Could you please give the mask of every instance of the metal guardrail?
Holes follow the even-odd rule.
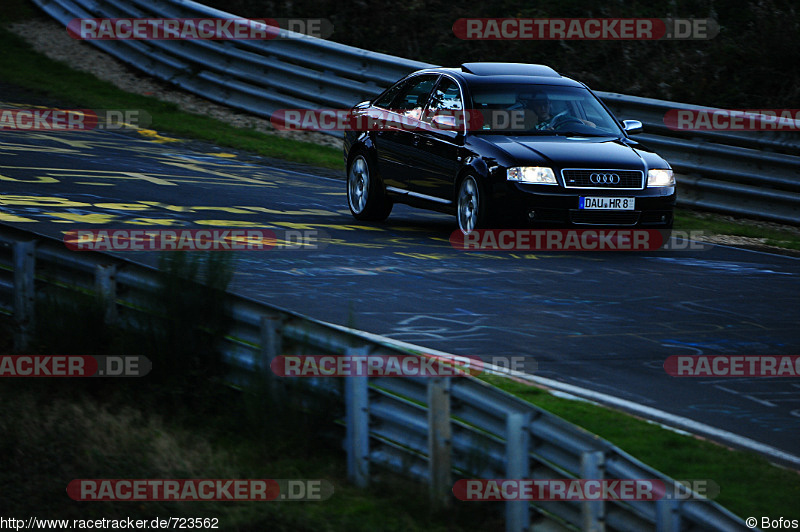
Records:
[[[265,41],[92,41],[96,46],[141,70],[212,100],[268,118],[278,109],[326,107],[346,108],[374,96],[391,83],[409,72],[434,65],[385,55],[281,30],[282,38]],[[651,133],[638,138],[666,157],[678,172],[681,191],[678,203],[701,208],[792,223],[800,223],[800,134],[781,132],[760,133],[674,132],[663,126],[663,116],[670,109],[702,109],[696,106],[609,93],[599,94],[619,117],[641,119]],[[229,17],[233,15],[186,0],[33,0],[45,11],[64,24],[77,17]]]
[[[429,484],[432,500],[446,504],[450,499],[454,478],[554,479],[558,478],[613,479],[662,479],[669,490],[675,490],[675,481],[652,469],[601,438],[472,377],[400,378],[346,377],[343,393],[336,378],[301,379],[306,383],[326,391],[344,406],[349,479],[364,487],[377,468],[385,468]],[[134,325],[158,318],[150,306],[160,288],[156,270],[101,253],[71,251],[56,239],[0,225],[0,310],[14,316],[16,345],[22,349],[35,331],[35,301],[54,290],[94,294],[105,307],[106,322]],[[424,356],[425,349],[409,350],[387,339],[315,320],[236,295],[226,295],[232,323],[222,350],[233,382],[244,383],[259,369],[264,370],[276,355],[313,354],[398,356],[412,354]],[[506,531],[528,531],[532,523],[546,525],[548,530],[656,530],[662,532],[697,530],[749,530],[742,520],[712,501],[663,499],[658,501],[506,502]]]
[[[140,70],[211,100],[267,118],[277,110],[291,108],[348,108],[361,101],[370,99],[407,73],[434,65],[373,52],[281,30],[281,38],[262,41],[172,41],[114,41],[96,40],[91,43]],[[640,119],[648,132],[636,138],[656,150],[670,162],[678,174],[679,204],[706,209],[800,225],[800,134],[784,132],[725,133],[717,132],[675,132],[664,126],[663,117],[669,109],[704,109],[691,105],[603,92],[599,94],[620,119]],[[33,0],[40,8],[65,25],[74,18],[91,17],[235,17],[230,14],[187,0]]]
[[[664,116],[668,111],[681,109],[711,112],[711,108],[624,95],[599,92],[598,94],[620,119],[634,119],[642,121],[647,133],[635,136],[636,140],[656,151],[670,162],[678,175],[679,193],[678,204],[704,209],[795,224],[800,223],[800,133],[783,131],[741,132],[674,131],[664,125]]]
[[[91,41],[94,45],[140,70],[212,100],[268,118],[278,109],[331,107],[344,108],[374,96],[407,73],[430,65],[351,47],[287,31],[281,29],[280,38],[268,40],[212,41],[204,40],[182,41],[171,40],[155,41]],[[74,18],[119,17],[181,18],[215,17],[230,18],[235,16],[191,1],[170,0],[34,0],[37,5],[65,26]]]

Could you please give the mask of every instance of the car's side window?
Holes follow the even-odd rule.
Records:
[[[423,111],[423,115],[422,120],[427,123],[432,123],[434,118],[438,115],[444,115],[441,121],[437,122],[437,127],[443,127],[454,130],[460,129],[459,125],[463,117],[461,112],[464,108],[459,85],[449,77],[443,76],[434,90],[431,96],[427,110]]]
[[[395,110],[407,116],[415,118],[420,118],[432,89],[438,78],[438,75],[421,76],[413,80],[399,95],[392,103],[392,110]]]
[[[408,89],[411,82],[409,81],[397,83],[377,99],[375,101],[373,105],[381,108],[390,109],[393,102],[401,92]]]
[[[436,88],[433,94],[429,108],[428,120],[438,112],[443,111],[459,111],[463,110],[463,105],[459,86],[456,82],[449,78],[442,78],[442,80]]]

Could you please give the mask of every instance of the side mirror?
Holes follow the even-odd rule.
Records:
[[[438,129],[451,130],[456,130],[458,127],[456,117],[452,115],[442,114],[438,115],[435,115],[432,120],[432,124]]]
[[[623,128],[626,133],[630,135],[638,134],[643,132],[643,125],[640,121],[636,120],[623,120]]]

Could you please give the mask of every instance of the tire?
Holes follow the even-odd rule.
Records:
[[[489,227],[489,221],[487,199],[479,182],[473,175],[469,174],[460,182],[456,200],[457,202],[457,210],[456,215],[459,228],[465,235],[474,230],[481,229],[485,229]]]
[[[351,162],[347,174],[347,192],[348,204],[354,218],[361,221],[385,221],[391,212],[393,204],[387,197],[380,180],[365,154],[357,154]]]

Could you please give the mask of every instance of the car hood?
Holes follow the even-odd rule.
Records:
[[[612,137],[589,137],[537,136],[493,136],[487,140],[505,152],[514,160],[513,164],[520,165],[543,164],[558,167],[634,169],[639,170],[645,169],[644,155],[640,151],[620,140]]]

